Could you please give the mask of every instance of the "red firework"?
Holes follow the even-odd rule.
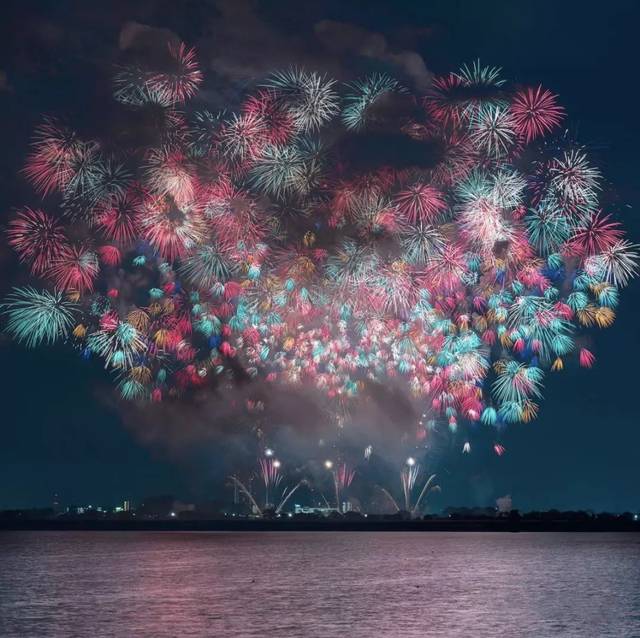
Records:
[[[429,263],[423,277],[423,285],[428,288],[434,289],[441,288],[446,291],[452,291],[460,285],[461,278],[466,271],[467,266],[464,247],[456,244],[446,244],[441,254],[434,257]]]
[[[151,197],[145,201],[141,218],[141,224],[144,236],[164,259],[172,261],[183,256],[197,244],[204,239],[206,228],[199,212],[194,206],[185,206],[179,207],[168,198]]]
[[[465,84],[463,78],[456,74],[450,73],[448,75],[434,78],[431,93],[425,100],[424,104],[427,111],[433,118],[445,127],[457,127],[464,118],[469,103],[464,99],[460,99],[460,94],[464,92]]]
[[[163,99],[172,104],[184,102],[195,95],[203,79],[203,75],[199,69],[195,49],[186,47],[185,43],[181,43],[177,46],[169,43],[169,54],[174,68],[166,72],[154,74],[148,82],[151,89],[161,95]]]
[[[95,252],[82,246],[71,246],[64,249],[59,257],[53,264],[49,271],[51,277],[58,288],[66,291],[89,292],[93,290],[94,281],[98,274],[99,270],[98,258]]]
[[[255,201],[244,191],[235,187],[231,181],[224,179],[211,192],[204,207],[206,215],[209,219],[221,242],[228,245],[235,246],[241,241],[248,246],[253,246],[264,238],[266,230],[264,223],[257,209]]]
[[[44,196],[56,190],[62,190],[67,184],[73,175],[73,163],[77,153],[78,141],[74,133],[59,125],[55,120],[46,118],[44,123],[36,129],[32,143],[32,151],[28,157],[26,165],[23,171],[29,181],[33,184],[34,188]]]
[[[184,205],[194,200],[197,187],[197,181],[194,175],[194,168],[181,151],[168,146],[150,151],[147,158],[147,169],[146,174],[148,186],[157,194],[163,196],[169,195],[180,205]]]
[[[591,368],[595,361],[595,357],[592,352],[585,348],[581,348],[579,354],[579,362],[581,367],[587,368]]]
[[[121,254],[119,249],[115,246],[109,245],[99,247],[98,252],[101,260],[105,265],[112,266],[116,266],[120,264],[121,258]]]
[[[20,261],[31,263],[31,272],[35,275],[43,274],[61,254],[66,246],[66,236],[63,229],[58,222],[41,210],[26,207],[18,213],[17,218],[9,222],[7,231],[8,241],[18,254]]]
[[[539,86],[535,88],[525,88],[515,94],[511,107],[511,111],[517,134],[524,139],[526,143],[549,132],[560,123],[564,115],[564,109],[556,103],[557,96]]]
[[[436,217],[446,209],[446,202],[441,192],[432,186],[421,183],[416,183],[398,194],[395,201],[399,211],[403,214],[408,221],[412,223],[433,221]]]
[[[604,252],[624,237],[624,233],[619,223],[611,220],[610,215],[603,215],[601,212],[593,215],[586,225],[577,229],[567,246],[567,252],[573,255],[586,257]]]
[[[128,191],[113,198],[100,205],[97,210],[97,222],[106,237],[122,245],[128,245],[134,242],[139,232],[140,216],[139,208],[141,203],[138,194],[132,191]]]
[[[257,117],[263,122],[266,129],[265,136],[270,143],[275,144],[286,144],[290,138],[294,131],[294,124],[291,116],[279,96],[273,90],[261,90],[254,96],[250,96],[244,104],[243,109],[244,113],[251,117]]]
[[[352,483],[356,473],[354,469],[350,468],[346,463],[339,463],[334,472],[334,479],[336,484],[340,490],[348,488]]]

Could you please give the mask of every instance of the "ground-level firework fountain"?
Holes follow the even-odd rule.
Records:
[[[235,489],[239,490],[248,500],[254,513],[262,516],[266,513],[280,514],[285,506],[300,487],[306,483],[306,479],[299,480],[292,488],[282,485],[283,477],[280,471],[281,462],[273,456],[273,450],[267,448],[263,457],[258,459],[258,469],[257,474],[260,478],[264,486],[264,496],[263,505],[259,504],[251,490],[238,476],[232,474],[229,478]]]
[[[420,513],[422,504],[430,492],[435,492],[440,491],[440,486],[435,484],[436,474],[427,474],[423,481],[419,481],[422,477],[422,469],[420,465],[413,457],[409,457],[403,467],[400,473],[400,482],[402,487],[403,501],[403,507],[398,502],[386,488],[382,487],[379,488],[394,506],[397,512],[403,511],[412,517],[416,516]],[[413,501],[414,495],[416,491],[417,484],[417,498]]]
[[[389,489],[366,478],[359,479],[359,483],[370,481],[368,486],[359,485],[361,492],[369,493],[368,502],[363,503],[360,497],[355,499],[351,487],[358,473],[358,468],[343,460],[334,461],[327,459],[321,463],[311,460],[295,471],[303,477],[291,481],[282,472],[283,465],[272,448],[267,447],[257,461],[257,468],[243,478],[237,473],[228,477],[229,484],[235,491],[234,504],[243,499],[254,516],[279,516],[294,509],[293,495],[301,496],[299,489],[304,486],[307,493],[302,498],[308,500],[309,496],[318,501],[314,508],[327,514],[343,514],[353,511],[361,514],[376,513],[380,510],[380,505],[373,505],[377,492],[383,494],[392,511],[411,517],[417,517],[422,514],[429,494],[440,491],[440,486],[435,483],[436,475],[425,471],[415,458],[409,457],[403,465],[400,475],[400,483],[403,498],[397,499],[393,496],[394,488]],[[364,463],[369,463],[372,456],[366,456]],[[383,512],[389,509],[382,507]]]

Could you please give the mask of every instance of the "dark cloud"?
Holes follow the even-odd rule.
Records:
[[[127,51],[132,49],[143,50],[152,47],[165,46],[169,44],[180,44],[180,37],[170,29],[153,27],[133,21],[128,21],[123,26],[120,31],[118,43],[119,49],[123,51]]]
[[[245,88],[277,69],[295,66],[327,73],[339,80],[348,81],[368,71],[378,68],[399,76],[401,80],[412,84],[420,92],[429,86],[431,74],[419,52],[392,47],[383,34],[369,31],[360,25],[322,19],[315,24],[301,25],[299,29],[286,29],[265,17],[258,9],[258,5],[250,0],[216,0],[210,19],[203,29],[206,33],[196,43],[201,61],[213,77],[209,77],[203,93],[210,99],[225,107],[225,100],[234,102]],[[149,27],[127,24],[121,33],[120,40],[130,45],[137,39],[149,37]],[[156,36],[168,37],[164,30],[155,29]]]
[[[425,91],[429,86],[432,79],[432,74],[427,68],[422,56],[415,51],[403,50],[394,51],[389,45],[384,35],[369,31],[356,25],[329,20],[323,20],[315,24],[314,29],[316,36],[328,52],[339,58],[346,55],[363,57],[378,61],[392,69],[397,68],[404,75],[412,80],[415,87],[418,91]]]

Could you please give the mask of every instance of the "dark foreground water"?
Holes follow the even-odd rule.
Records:
[[[317,637],[328,638],[533,636],[640,637],[640,534],[373,533],[325,532],[316,533],[0,532],[0,637],[20,636],[161,637],[188,636],[227,637]]]

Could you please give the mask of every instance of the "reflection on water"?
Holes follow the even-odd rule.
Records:
[[[449,637],[518,636],[640,637],[640,536],[631,534],[369,533],[321,533],[7,532],[0,534],[0,637],[142,636],[287,637],[359,638],[444,636]]]

